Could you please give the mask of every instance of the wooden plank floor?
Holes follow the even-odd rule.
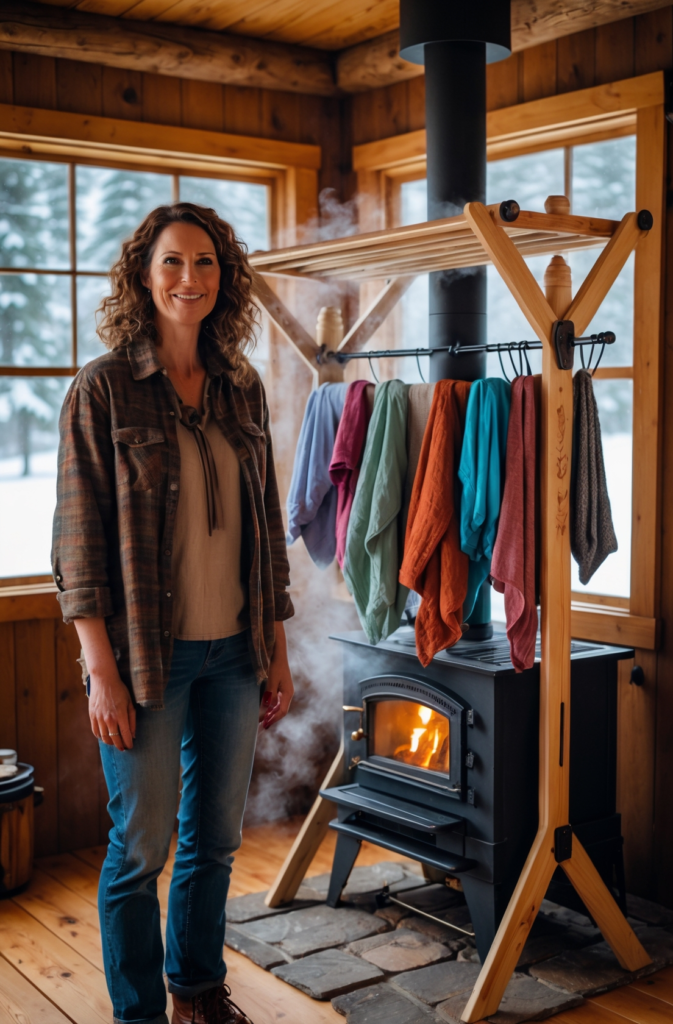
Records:
[[[0,1024],[110,1024],[112,1016],[103,973],[96,903],[98,879],[105,849],[97,847],[38,860],[29,889],[14,899],[0,902]],[[343,1024],[344,1019],[326,1003],[316,1002],[251,963],[248,959],[227,948],[228,979],[236,1001],[246,1009],[256,1024]],[[555,1024],[673,1024],[673,967],[634,984],[596,998],[576,1010],[553,1017]],[[232,896],[263,890],[270,886],[302,822],[297,820],[248,829],[234,865],[231,888]],[[336,838],[331,832],[313,861],[309,874],[329,872]],[[401,859],[364,843],[358,863],[371,864],[383,859]],[[157,884],[164,921],[174,846],[169,863]]]

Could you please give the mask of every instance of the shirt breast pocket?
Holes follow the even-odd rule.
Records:
[[[156,488],[167,470],[166,441],[164,432],[160,429],[148,427],[129,427],[112,430],[112,439],[115,445],[119,482],[136,491],[145,491]]]

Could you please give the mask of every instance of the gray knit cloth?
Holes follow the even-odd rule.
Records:
[[[573,382],[574,402],[573,447],[570,504],[571,534],[571,551],[579,567],[579,579],[585,586],[609,554],[616,551],[618,546],[612,520],[610,502],[607,489],[603,456],[600,424],[591,373],[583,369],[576,372]]]

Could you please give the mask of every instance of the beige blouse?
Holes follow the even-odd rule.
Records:
[[[230,636],[247,629],[246,592],[241,577],[241,550],[242,542],[240,465],[236,454],[210,414],[207,383],[204,397],[205,411],[203,427],[211,446],[217,471],[224,526],[209,535],[204,474],[194,434],[175,417],[181,458],[180,490],[175,523],[172,561],[174,587],[173,632],[175,638],[185,640],[213,640]]]

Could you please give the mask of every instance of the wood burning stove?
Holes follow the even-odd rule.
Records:
[[[513,672],[506,635],[497,632],[491,641],[461,642],[438,655],[425,670],[416,657],[412,630],[404,628],[388,640],[371,647],[362,632],[334,636],[344,647],[344,727],[348,781],[321,794],[337,805],[338,817],[331,825],[338,833],[328,904],[336,906],[363,839],[408,856],[460,879],[470,912],[480,956],[485,958],[535,835],[537,823],[539,696],[539,666],[520,674]],[[630,649],[573,641],[570,822],[609,886],[623,890],[621,821],[616,811],[616,735],[617,661],[634,655]],[[579,906],[576,895],[557,874],[550,889],[550,898],[570,906]]]

